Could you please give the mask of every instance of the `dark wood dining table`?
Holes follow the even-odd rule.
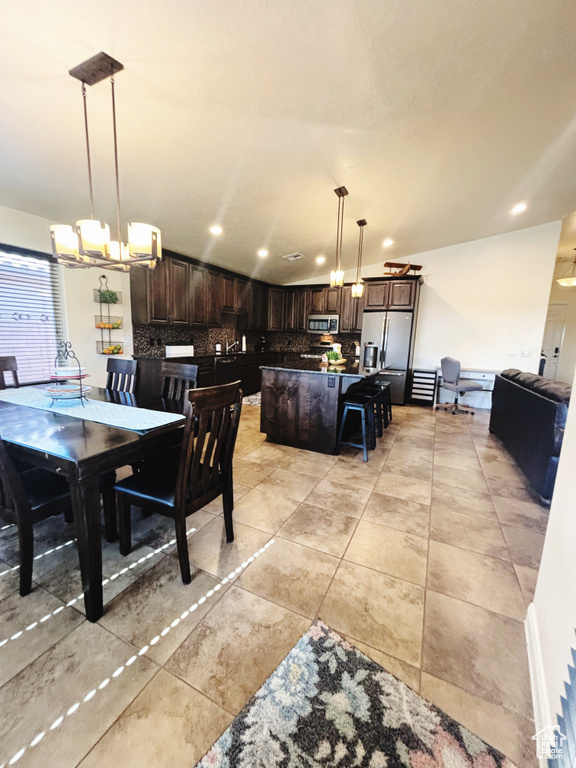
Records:
[[[66,477],[70,486],[86,614],[89,621],[96,622],[103,614],[101,521],[100,494],[107,509],[114,511],[114,494],[115,470],[173,447],[181,437],[184,420],[174,422],[143,432],[110,426],[80,418],[0,400],[0,435],[12,456],[34,466],[42,467]],[[157,398],[141,398],[136,395],[92,387],[89,400],[100,400],[140,408],[181,413],[182,405],[177,401],[168,401]],[[107,515],[106,539],[116,539],[115,514]]]

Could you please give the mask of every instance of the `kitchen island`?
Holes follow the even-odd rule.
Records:
[[[303,359],[269,366],[262,366],[261,431],[267,435],[268,441],[328,454],[335,454],[338,432],[343,406],[343,396],[351,386],[356,386],[366,379],[375,377],[377,372],[368,372],[359,367],[358,360],[348,362],[342,366],[333,367],[322,365],[320,359]]]

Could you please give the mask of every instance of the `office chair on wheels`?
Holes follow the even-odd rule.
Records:
[[[443,387],[454,392],[454,403],[445,403],[443,406],[437,405],[436,410],[442,407],[446,411],[450,411],[453,415],[463,413],[474,415],[474,411],[467,408],[461,408],[459,405],[458,397],[468,392],[475,391],[479,391],[483,389],[482,383],[460,378],[461,366],[460,362],[450,357],[444,357],[441,361],[441,366],[443,383]]]

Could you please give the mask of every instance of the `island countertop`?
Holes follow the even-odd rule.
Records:
[[[303,372],[324,375],[352,376],[356,378],[364,378],[375,375],[375,371],[369,371],[359,366],[359,359],[353,359],[347,360],[345,364],[341,366],[331,366],[326,364],[322,364],[321,360],[313,358],[302,358],[299,360],[292,360],[288,362],[259,366],[263,370],[282,370],[297,373]]]

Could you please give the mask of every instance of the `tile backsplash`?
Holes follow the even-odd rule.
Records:
[[[237,339],[239,343],[243,332],[247,341],[247,351],[254,351],[255,344],[263,337],[268,340],[270,351],[308,352],[311,345],[319,343],[320,335],[301,332],[264,332],[240,330],[242,319],[235,315],[222,314],[222,327],[214,328],[193,328],[189,326],[159,325],[161,324],[133,325],[134,355],[138,357],[165,358],[165,345],[194,344],[196,356],[213,355],[215,343],[220,343],[224,352],[226,342],[230,343]],[[353,357],[355,344],[360,342],[360,334],[341,334],[333,337],[335,343],[341,343],[343,357]]]

